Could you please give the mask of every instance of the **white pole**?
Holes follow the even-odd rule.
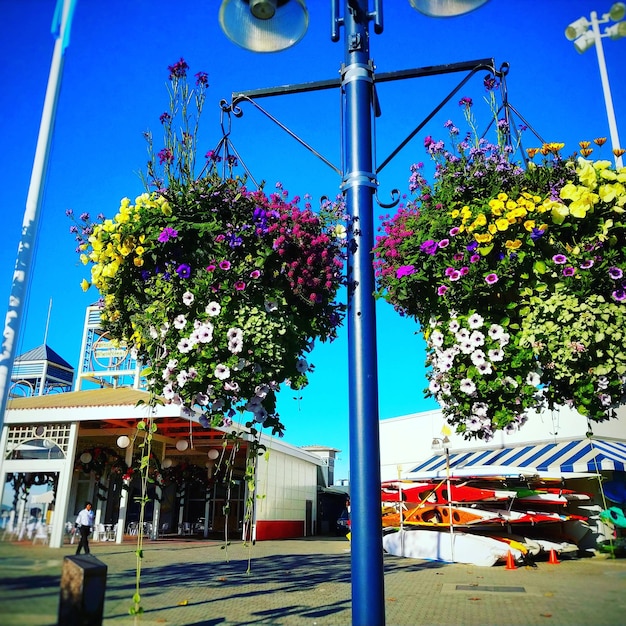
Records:
[[[71,16],[76,0],[57,0],[57,17],[62,1],[61,25],[55,43],[36,148],[34,160],[22,226],[22,237],[19,244],[10,297],[5,322],[2,347],[0,354],[0,429],[3,424],[17,340],[29,281],[33,254],[41,209],[45,180],[64,62],[64,53],[67,45],[71,23]]]
[[[451,489],[450,472],[449,449],[446,445],[445,451],[446,457],[446,478],[447,488],[449,520],[450,540],[451,557],[451,561],[454,562],[454,540],[453,521],[452,498]]]
[[[595,11],[590,13],[592,29],[594,36],[603,91],[609,126],[612,148],[613,150],[621,148],[619,139],[615,113],[614,111],[608,76],[604,54],[601,35],[597,13]],[[622,156],[615,156],[615,165],[617,169],[623,167]]]

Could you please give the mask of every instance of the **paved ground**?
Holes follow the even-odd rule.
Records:
[[[135,580],[134,542],[117,545],[108,543],[92,544],[92,554],[108,565],[104,626],[157,625],[175,626],[254,625],[351,625],[350,555],[348,542],[342,538],[309,539],[260,542],[250,548],[237,542],[225,550],[219,542],[162,540],[145,544],[142,580],[142,604],[146,612],[136,620],[128,616]],[[604,556],[565,561],[558,564],[543,562],[509,571],[502,565],[487,568],[413,560],[384,555],[386,619],[387,626],[442,625],[605,626],[626,624],[626,559],[611,559]],[[5,626],[50,626],[57,623],[60,581],[64,557],[73,554],[75,545],[53,550],[43,546],[0,542],[0,625]]]

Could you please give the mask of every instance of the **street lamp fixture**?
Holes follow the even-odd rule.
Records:
[[[380,489],[381,485],[376,339],[375,282],[371,252],[374,242],[373,200],[378,184],[374,166],[373,116],[376,110],[374,65],[369,52],[369,23],[373,22],[376,35],[383,32],[383,0],[331,0],[331,41],[339,41],[341,28],[344,34],[344,60],[341,69],[343,155],[341,187],[352,227],[348,234],[348,311],[347,316],[351,499],[351,559],[352,623],[385,625]],[[226,35],[235,43],[249,50],[262,52],[277,51],[297,43],[304,35],[308,18],[304,0],[269,1],[243,0],[223,0],[220,10],[220,24]],[[475,9],[489,0],[410,0],[411,7],[430,17],[454,17]],[[294,23],[282,18],[289,10],[295,14]]]
[[[597,12],[591,12],[589,20],[585,17],[581,17],[568,25],[565,31],[566,38],[572,42],[575,48],[581,55],[595,45],[601,77],[613,152],[615,156],[615,163],[617,168],[622,167],[622,157],[620,153],[620,145],[615,114],[613,106],[602,41],[605,36],[615,40],[626,37],[626,21],[622,21],[626,15],[626,4],[622,2],[616,2],[611,6],[610,10],[599,18]],[[603,34],[600,29],[600,25],[616,22],[612,25],[605,27]]]

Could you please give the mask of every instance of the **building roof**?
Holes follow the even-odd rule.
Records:
[[[147,402],[150,393],[143,391],[125,387],[126,388],[105,388],[62,393],[58,393],[10,399],[7,404],[7,410],[24,410],[62,408],[77,408],[123,406],[136,406],[140,401]]]
[[[32,361],[47,361],[64,368],[74,369],[73,366],[66,361],[51,348],[45,344],[43,344],[26,352],[18,356],[14,360],[16,364]]]

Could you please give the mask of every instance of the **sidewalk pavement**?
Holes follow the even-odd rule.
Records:
[[[351,625],[350,544],[345,538],[310,538],[306,539],[258,542],[254,547],[235,542],[226,548],[218,541],[176,540],[145,541],[140,592],[145,613],[136,619],[128,616],[135,587],[135,543],[91,543],[92,554],[108,566],[103,626],[143,626],[326,625]],[[391,626],[442,625],[607,626],[626,624],[626,559],[612,559],[603,555],[551,564],[546,561],[509,571],[504,565],[485,567],[431,562],[384,555],[386,625]],[[0,542],[0,625],[5,626],[51,626],[57,623],[60,580],[64,557],[75,553],[75,545],[54,549],[38,545]]]

